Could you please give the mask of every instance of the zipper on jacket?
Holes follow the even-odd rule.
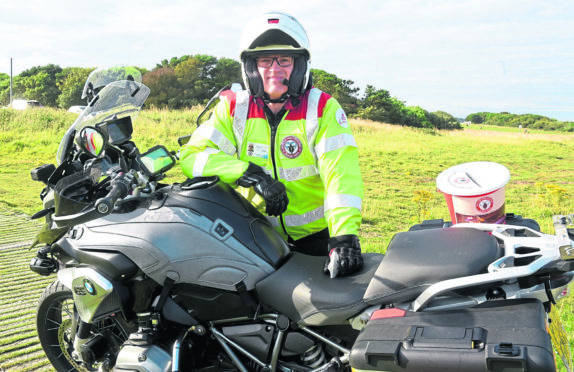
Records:
[[[275,138],[277,133],[277,129],[282,120],[288,112],[282,108],[276,116],[265,104],[264,109],[266,113],[271,132],[270,137],[270,153],[273,166],[273,170],[274,178],[278,180],[277,168],[276,164],[275,153]],[[279,217],[280,224],[283,230],[288,237],[290,237],[287,231],[284,220],[283,213]]]

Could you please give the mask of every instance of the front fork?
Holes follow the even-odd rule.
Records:
[[[86,362],[86,359],[82,350],[82,346],[90,340],[91,336],[91,324],[83,322],[78,316],[80,315],[74,314],[71,330],[72,330],[73,344],[74,349],[71,354],[72,358],[78,362]]]

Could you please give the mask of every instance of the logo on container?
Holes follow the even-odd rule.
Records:
[[[494,202],[492,198],[490,197],[484,197],[479,199],[478,199],[476,203],[476,209],[481,212],[484,213],[488,212],[493,208]]]

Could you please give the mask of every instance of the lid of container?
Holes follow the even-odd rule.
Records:
[[[437,186],[440,191],[447,194],[458,196],[476,196],[486,194],[492,192],[505,186],[508,182],[510,178],[510,172],[506,167],[500,164],[492,162],[471,162],[461,164],[451,167],[439,174],[436,181]]]

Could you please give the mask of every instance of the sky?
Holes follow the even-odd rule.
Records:
[[[133,65],[150,69],[163,60],[186,55],[202,54],[238,60],[240,35],[244,25],[253,15],[272,10],[286,11],[296,17],[304,26],[310,39],[312,67],[334,74],[341,79],[353,81],[361,97],[366,85],[385,90],[409,106],[419,106],[428,111],[445,111],[461,119],[474,112],[501,112],[539,114],[563,121],[574,121],[574,0],[320,0],[292,1],[242,0],[108,0],[88,1],[66,0],[15,0],[0,3],[0,73],[10,74],[10,58],[13,77],[31,67],[55,64],[61,67],[94,67],[116,65]]]

